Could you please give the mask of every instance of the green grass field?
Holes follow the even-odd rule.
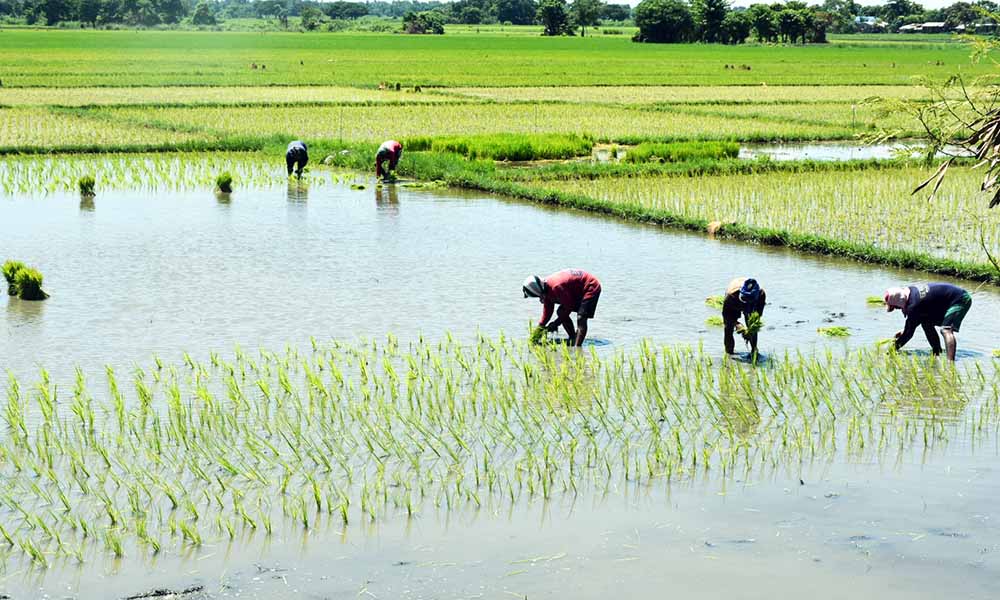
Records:
[[[960,70],[971,74],[989,72],[989,65],[969,66],[969,48],[955,43],[843,44],[798,47],[770,46],[657,45],[632,43],[625,35],[545,39],[539,36],[490,33],[437,36],[347,33],[343,34],[6,30],[0,48],[0,79],[5,87],[41,86],[46,87],[191,85],[226,86],[303,85],[375,86],[382,81],[399,81],[407,85],[446,86],[683,85],[909,85],[916,76],[947,76]],[[725,65],[746,66],[750,69],[727,69]],[[251,69],[252,62],[267,68]]]

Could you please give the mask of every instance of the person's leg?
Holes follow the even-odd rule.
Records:
[[[954,333],[951,327],[944,327],[940,330],[945,343],[945,349],[947,357],[950,361],[955,361],[957,345]]]
[[[958,332],[965,317],[971,307],[972,299],[970,294],[966,293],[961,300],[952,305],[946,312],[942,323],[941,334],[945,342],[945,347],[948,358],[953,361],[955,360],[957,346],[956,339],[954,334]]]
[[[295,162],[295,156],[291,153],[286,153],[286,162],[287,172],[288,176],[291,176]]]

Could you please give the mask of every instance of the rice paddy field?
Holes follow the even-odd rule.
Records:
[[[544,40],[532,29],[462,27],[435,38],[401,35],[0,30],[0,261],[21,260],[44,275],[45,301],[0,298],[0,598],[531,598],[848,596],[993,598],[1000,534],[993,525],[1000,446],[1000,281],[985,253],[1000,254],[1000,219],[978,192],[983,172],[957,165],[936,200],[910,193],[935,167],[918,162],[920,124],[904,113],[882,114],[874,97],[926,102],[917,78],[992,75],[994,65],[969,63],[969,46],[946,37],[841,36],[824,46],[637,45],[626,34]],[[880,303],[885,287],[928,280],[953,282],[972,292],[973,305],[959,332],[956,363],[932,355],[920,333],[899,353],[888,348],[904,320]],[[542,306],[519,293],[525,275],[581,267],[600,277],[604,291],[584,348],[569,349],[556,334],[540,345],[528,339]],[[755,276],[767,291],[759,354],[724,354],[718,299],[728,281]],[[404,142],[398,182],[375,182],[370,171],[376,146],[389,137]],[[286,178],[282,152],[292,138],[308,142],[311,161],[302,180]]]

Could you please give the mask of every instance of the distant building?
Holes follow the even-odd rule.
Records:
[[[889,24],[874,16],[856,16],[854,19],[854,24],[858,31],[863,32],[872,32],[883,31]]]
[[[923,23],[915,23],[902,26],[897,30],[901,33],[940,33],[947,32],[949,29],[945,22],[925,22]]]

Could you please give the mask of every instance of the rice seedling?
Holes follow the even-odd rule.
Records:
[[[742,332],[745,338],[749,339],[752,336],[757,334],[764,327],[764,322],[760,313],[752,311],[746,319]]]
[[[708,473],[722,480],[768,477],[771,469],[821,457],[895,462],[906,456],[945,445],[969,429],[987,437],[1000,426],[1000,375],[968,367],[947,370],[928,358],[872,350],[843,354],[773,356],[765,369],[749,369],[687,347],[655,347],[648,343],[603,357],[559,347],[481,338],[471,344],[419,341],[404,345],[390,338],[382,342],[314,344],[311,351],[243,353],[171,364],[160,361],[160,383],[151,386],[143,369],[124,377],[108,369],[104,389],[93,389],[80,372],[70,402],[55,403],[54,385],[44,371],[31,383],[8,377],[5,417],[11,433],[1,438],[0,540],[11,546],[6,560],[41,565],[61,557],[83,560],[94,551],[111,556],[199,548],[238,536],[270,535],[276,526],[315,531],[326,513],[348,528],[398,516],[459,511],[605,492],[620,485],[680,482]]]
[[[42,290],[43,276],[37,269],[25,265],[17,261],[7,260],[3,266],[3,274],[8,284],[8,294],[29,301],[38,301],[47,299],[49,295]]]
[[[216,178],[215,182],[217,191],[228,194],[232,192],[233,176],[227,171],[219,174]]]
[[[715,159],[736,158],[739,153],[739,145],[734,142],[690,142],[656,143],[646,142],[628,149],[625,156],[625,161],[634,163],[653,162],[677,162],[704,159]]]
[[[994,358],[1000,358],[1000,349],[995,349],[992,354]]]
[[[840,86],[836,85],[814,86],[672,86],[608,86],[592,87],[578,86],[453,88],[436,91],[447,95],[503,102],[555,102],[626,105],[643,104],[732,104],[747,103],[758,104],[781,103],[858,103],[874,96],[916,100],[928,97],[927,89],[917,86],[905,85],[883,86]]]
[[[7,291],[9,296],[18,296],[18,288],[15,283],[16,276],[19,271],[27,267],[25,264],[19,261],[11,260],[6,260],[2,266],[2,274],[7,283]]]
[[[823,327],[817,328],[817,332],[828,337],[847,337],[851,335],[849,329],[843,326],[830,326],[828,327]]]
[[[705,322],[707,326],[714,327],[724,327],[724,321],[722,317],[717,315],[713,315],[708,317]]]
[[[526,161],[546,159],[562,159],[590,155],[595,141],[586,135],[568,134],[493,134],[483,135],[409,138],[402,143],[406,149],[416,151],[454,152],[472,159],[484,159],[500,161]]]
[[[885,305],[884,298],[881,296],[868,296],[866,299],[866,305],[873,307],[884,307]]]
[[[706,298],[705,300],[705,304],[710,307],[718,310],[722,309],[724,302],[724,297],[720,295],[714,295]]]
[[[93,176],[89,175],[85,175],[78,179],[78,187],[79,191],[82,196],[95,196],[95,180]]]
[[[295,123],[298,136],[302,138],[370,142],[387,139],[508,134],[573,134],[604,142],[635,143],[646,141],[727,140],[760,141],[802,139],[844,139],[853,137],[858,130],[837,121],[810,123],[795,122],[779,117],[767,120],[697,113],[679,109],[650,111],[600,105],[518,104],[468,104],[447,105],[404,105],[395,107],[392,123],[385,121],[384,109],[377,106],[341,106],[157,107],[75,109],[73,116],[84,121],[108,123],[123,127],[148,127],[170,133],[181,132],[188,136],[181,142],[238,138],[257,139],[288,135],[287,123]],[[7,145],[0,137],[0,146]]]
[[[915,183],[927,178],[927,169],[909,168],[865,171],[774,172],[693,177],[627,177],[539,182],[540,189],[589,198],[620,211],[647,210],[665,212],[675,220],[694,219],[736,224],[722,227],[721,234],[748,226],[757,229],[753,236],[762,241],[808,235],[817,247],[816,235],[829,240],[871,246],[870,253],[911,252],[926,256],[982,264],[985,260],[978,235],[969,233],[983,231],[985,245],[995,254],[1000,254],[1000,212],[989,210],[978,194],[980,173],[970,169],[953,170],[951,185],[932,202],[911,193]],[[802,245],[808,247],[810,243],[803,238]]]

